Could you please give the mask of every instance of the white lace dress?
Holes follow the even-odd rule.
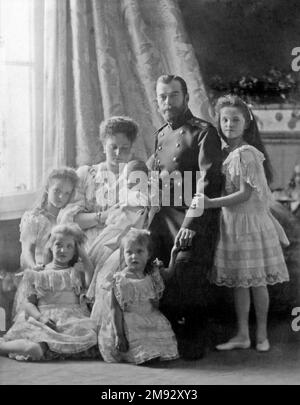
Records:
[[[284,245],[290,244],[282,227],[270,212],[269,207],[272,197],[271,192],[267,184],[263,166],[264,155],[251,145],[243,145],[229,154],[223,165],[223,171],[226,177],[225,195],[231,194],[239,190],[241,176],[252,188],[252,193],[249,199],[245,202],[227,207],[222,207],[222,214],[220,220],[220,239],[217,245],[213,269],[210,278],[212,282],[220,286],[235,287],[259,287],[289,281],[289,277],[280,242]]]
[[[79,297],[83,287],[81,279],[81,273],[77,270],[76,266],[61,270],[54,269],[50,263],[44,270],[39,272],[32,270],[25,270],[23,281],[26,286],[26,291],[28,296],[33,294],[37,296],[38,300],[38,308],[41,314],[51,318],[56,324],[56,329],[54,330],[31,317],[25,320],[18,320],[11,328],[4,337],[4,340],[9,341],[17,339],[26,339],[38,343],[46,343],[51,352],[62,354],[74,354],[86,351],[97,344],[97,338],[96,325],[89,317],[89,312],[86,305],[80,303]]]
[[[115,334],[111,319],[111,311],[107,311],[100,328],[98,342],[100,351],[104,360],[108,362],[118,362],[122,361],[137,364],[156,358],[163,360],[170,360],[178,358],[177,342],[173,331],[169,322],[159,310],[153,305],[153,301],[157,301],[163,292],[164,286],[158,270],[155,270],[153,274],[147,275],[142,279],[134,279],[126,277],[126,269],[115,274],[113,283],[113,287],[103,286],[108,289],[114,288],[115,295],[122,310],[123,310],[125,334],[129,344],[129,350],[123,354],[115,349]],[[108,300],[111,294],[107,294]]]
[[[43,264],[44,260],[43,261],[44,250],[52,229],[57,223],[54,218],[48,217],[42,210],[34,209],[25,212],[22,217],[20,224],[20,241],[22,245],[22,250],[20,260],[21,266],[24,270],[26,267],[23,257],[23,243],[29,243],[35,246],[34,254],[35,264]],[[18,315],[16,316],[24,318],[24,314],[22,310],[23,301],[26,297],[25,285],[21,279],[15,296],[13,308],[13,316]]]

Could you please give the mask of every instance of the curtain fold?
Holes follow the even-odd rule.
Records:
[[[46,0],[45,12],[44,99],[44,128],[43,171],[45,175],[54,167],[64,164],[76,167],[83,164],[93,164],[105,159],[99,139],[98,132],[100,122],[112,115],[129,115],[140,124],[140,136],[136,145],[136,155],[144,160],[153,152],[154,142],[153,133],[162,122],[157,110],[155,90],[156,79],[162,74],[172,73],[180,75],[187,81],[190,94],[190,107],[195,115],[208,119],[207,111],[208,103],[198,63],[193,49],[185,30],[179,6],[176,0]]]

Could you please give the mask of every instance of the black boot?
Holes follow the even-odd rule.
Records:
[[[199,317],[187,315],[185,318],[185,323],[182,328],[180,334],[177,335],[178,339],[178,344],[179,352],[182,357],[187,360],[197,360],[202,358],[205,356],[207,347],[207,332],[205,327],[204,329],[204,321],[197,318]]]

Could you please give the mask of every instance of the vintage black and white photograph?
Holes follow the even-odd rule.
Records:
[[[97,399],[134,401],[146,399],[200,399],[200,387],[206,385],[299,385],[300,359],[300,2],[295,0],[0,0],[0,385],[45,386],[64,385],[97,386]]]

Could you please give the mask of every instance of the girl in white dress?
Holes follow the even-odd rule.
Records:
[[[61,211],[70,201],[73,195],[79,179],[74,169],[65,167],[52,170],[48,177],[40,200],[36,207],[25,212],[22,217],[20,225],[20,239],[22,248],[20,261],[22,270],[30,268],[37,270],[42,270],[45,264],[44,257],[44,250],[49,238],[52,228],[58,224],[61,220]],[[22,280],[16,293],[13,313],[22,316],[22,304],[25,297],[24,285]]]
[[[49,242],[49,248],[53,257],[51,262],[41,271],[26,269],[23,281],[26,286],[27,299],[25,306],[26,320],[18,320],[0,341],[0,355],[6,355],[17,360],[47,360],[73,358],[98,357],[96,324],[89,317],[89,312],[85,304],[80,302],[80,295],[89,285],[93,272],[93,267],[83,247],[85,235],[75,223],[67,225],[58,225],[52,230]]]
[[[102,284],[107,293],[107,310],[106,315],[102,320],[99,333],[99,348],[104,360],[108,362],[118,362],[122,361],[136,364],[140,364],[153,359],[168,360],[176,359],[178,355],[176,338],[169,322],[158,309],[158,303],[164,289],[164,285],[161,274],[165,277],[172,276],[174,260],[178,249],[173,247],[169,269],[164,269],[159,261],[156,265],[149,262],[151,249],[150,244],[150,233],[145,230],[131,229],[122,241],[122,252],[121,260],[125,260],[125,268],[118,272],[113,277],[113,281]]]
[[[277,221],[271,214],[269,208],[272,198],[268,183],[271,173],[268,158],[260,138],[256,122],[250,109],[239,97],[229,95],[219,99],[216,106],[216,110],[218,114],[219,133],[224,144],[229,149],[229,153],[223,164],[223,172],[225,176],[225,191],[223,197],[211,199],[204,197],[204,209],[223,207],[220,222],[220,238],[216,249],[213,269],[210,277],[212,282],[219,286],[225,286],[234,289],[234,297],[238,326],[237,335],[225,343],[217,346],[217,350],[246,349],[250,347],[249,328],[248,322],[250,305],[250,288],[252,292],[257,324],[256,335],[256,350],[261,351],[268,351],[270,347],[267,334],[267,320],[269,304],[269,296],[267,286],[289,281],[289,277],[280,243],[289,244],[283,229]],[[202,198],[198,197],[198,205]]]

